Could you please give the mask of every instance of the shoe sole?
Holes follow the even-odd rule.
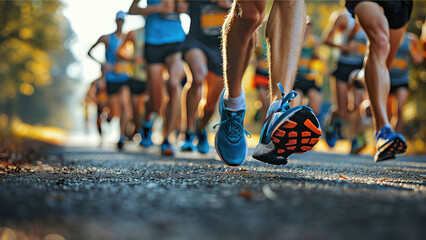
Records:
[[[277,126],[272,133],[271,142],[267,145],[259,143],[252,157],[258,160],[270,164],[279,165],[283,165],[287,164],[287,158],[292,154],[300,154],[309,151],[317,144],[322,133],[317,119],[309,108],[304,107],[285,118]]]
[[[398,154],[402,154],[406,152],[407,146],[406,142],[401,139],[399,136],[394,139],[385,145],[387,145],[382,151],[378,151],[375,155],[374,157],[374,161],[376,162],[393,159]]]

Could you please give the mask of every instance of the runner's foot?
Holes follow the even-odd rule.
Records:
[[[318,142],[322,133],[319,124],[318,120],[312,110],[306,106],[300,106],[291,108],[289,104],[292,98],[296,97],[297,93],[293,91],[288,94],[284,97],[284,91],[282,85],[278,84],[284,99],[272,103],[268,110],[266,119],[264,123],[259,144],[256,147],[253,154],[253,158],[270,164],[281,165],[286,165],[288,156],[294,153],[303,153],[312,149],[314,145]]]
[[[395,158],[395,154],[404,154],[407,148],[407,144],[405,138],[400,134],[395,132],[391,127],[387,126],[383,126],[380,131],[375,133],[376,139],[377,152],[374,157],[374,161],[376,162]]]

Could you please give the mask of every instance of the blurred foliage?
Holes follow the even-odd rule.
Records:
[[[64,106],[73,86],[73,80],[66,76],[66,67],[75,60],[66,46],[73,35],[68,21],[62,14],[62,3],[57,0],[42,1],[38,0],[26,0],[14,1],[0,1],[0,110],[9,120],[17,117],[28,123],[49,125],[65,127],[66,123],[67,110]]]

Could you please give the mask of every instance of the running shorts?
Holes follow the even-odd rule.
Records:
[[[219,76],[223,76],[222,59],[220,47],[220,45],[208,45],[192,37],[187,37],[183,45],[183,51],[184,57],[186,52],[193,49],[198,49],[202,51],[205,55],[207,59],[207,64],[208,70],[214,73]]]
[[[361,2],[366,1],[374,2],[380,5],[384,9],[385,15],[389,23],[389,27],[392,29],[398,29],[402,27],[409,21],[413,5],[413,0],[389,1],[367,0],[347,0],[345,5],[349,12],[354,16],[354,10],[357,4]]]

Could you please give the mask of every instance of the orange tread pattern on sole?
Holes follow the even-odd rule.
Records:
[[[304,125],[308,128],[313,132],[316,133],[316,134],[321,136],[322,134],[322,133],[321,129],[320,129],[313,124],[308,118],[304,123]]]

